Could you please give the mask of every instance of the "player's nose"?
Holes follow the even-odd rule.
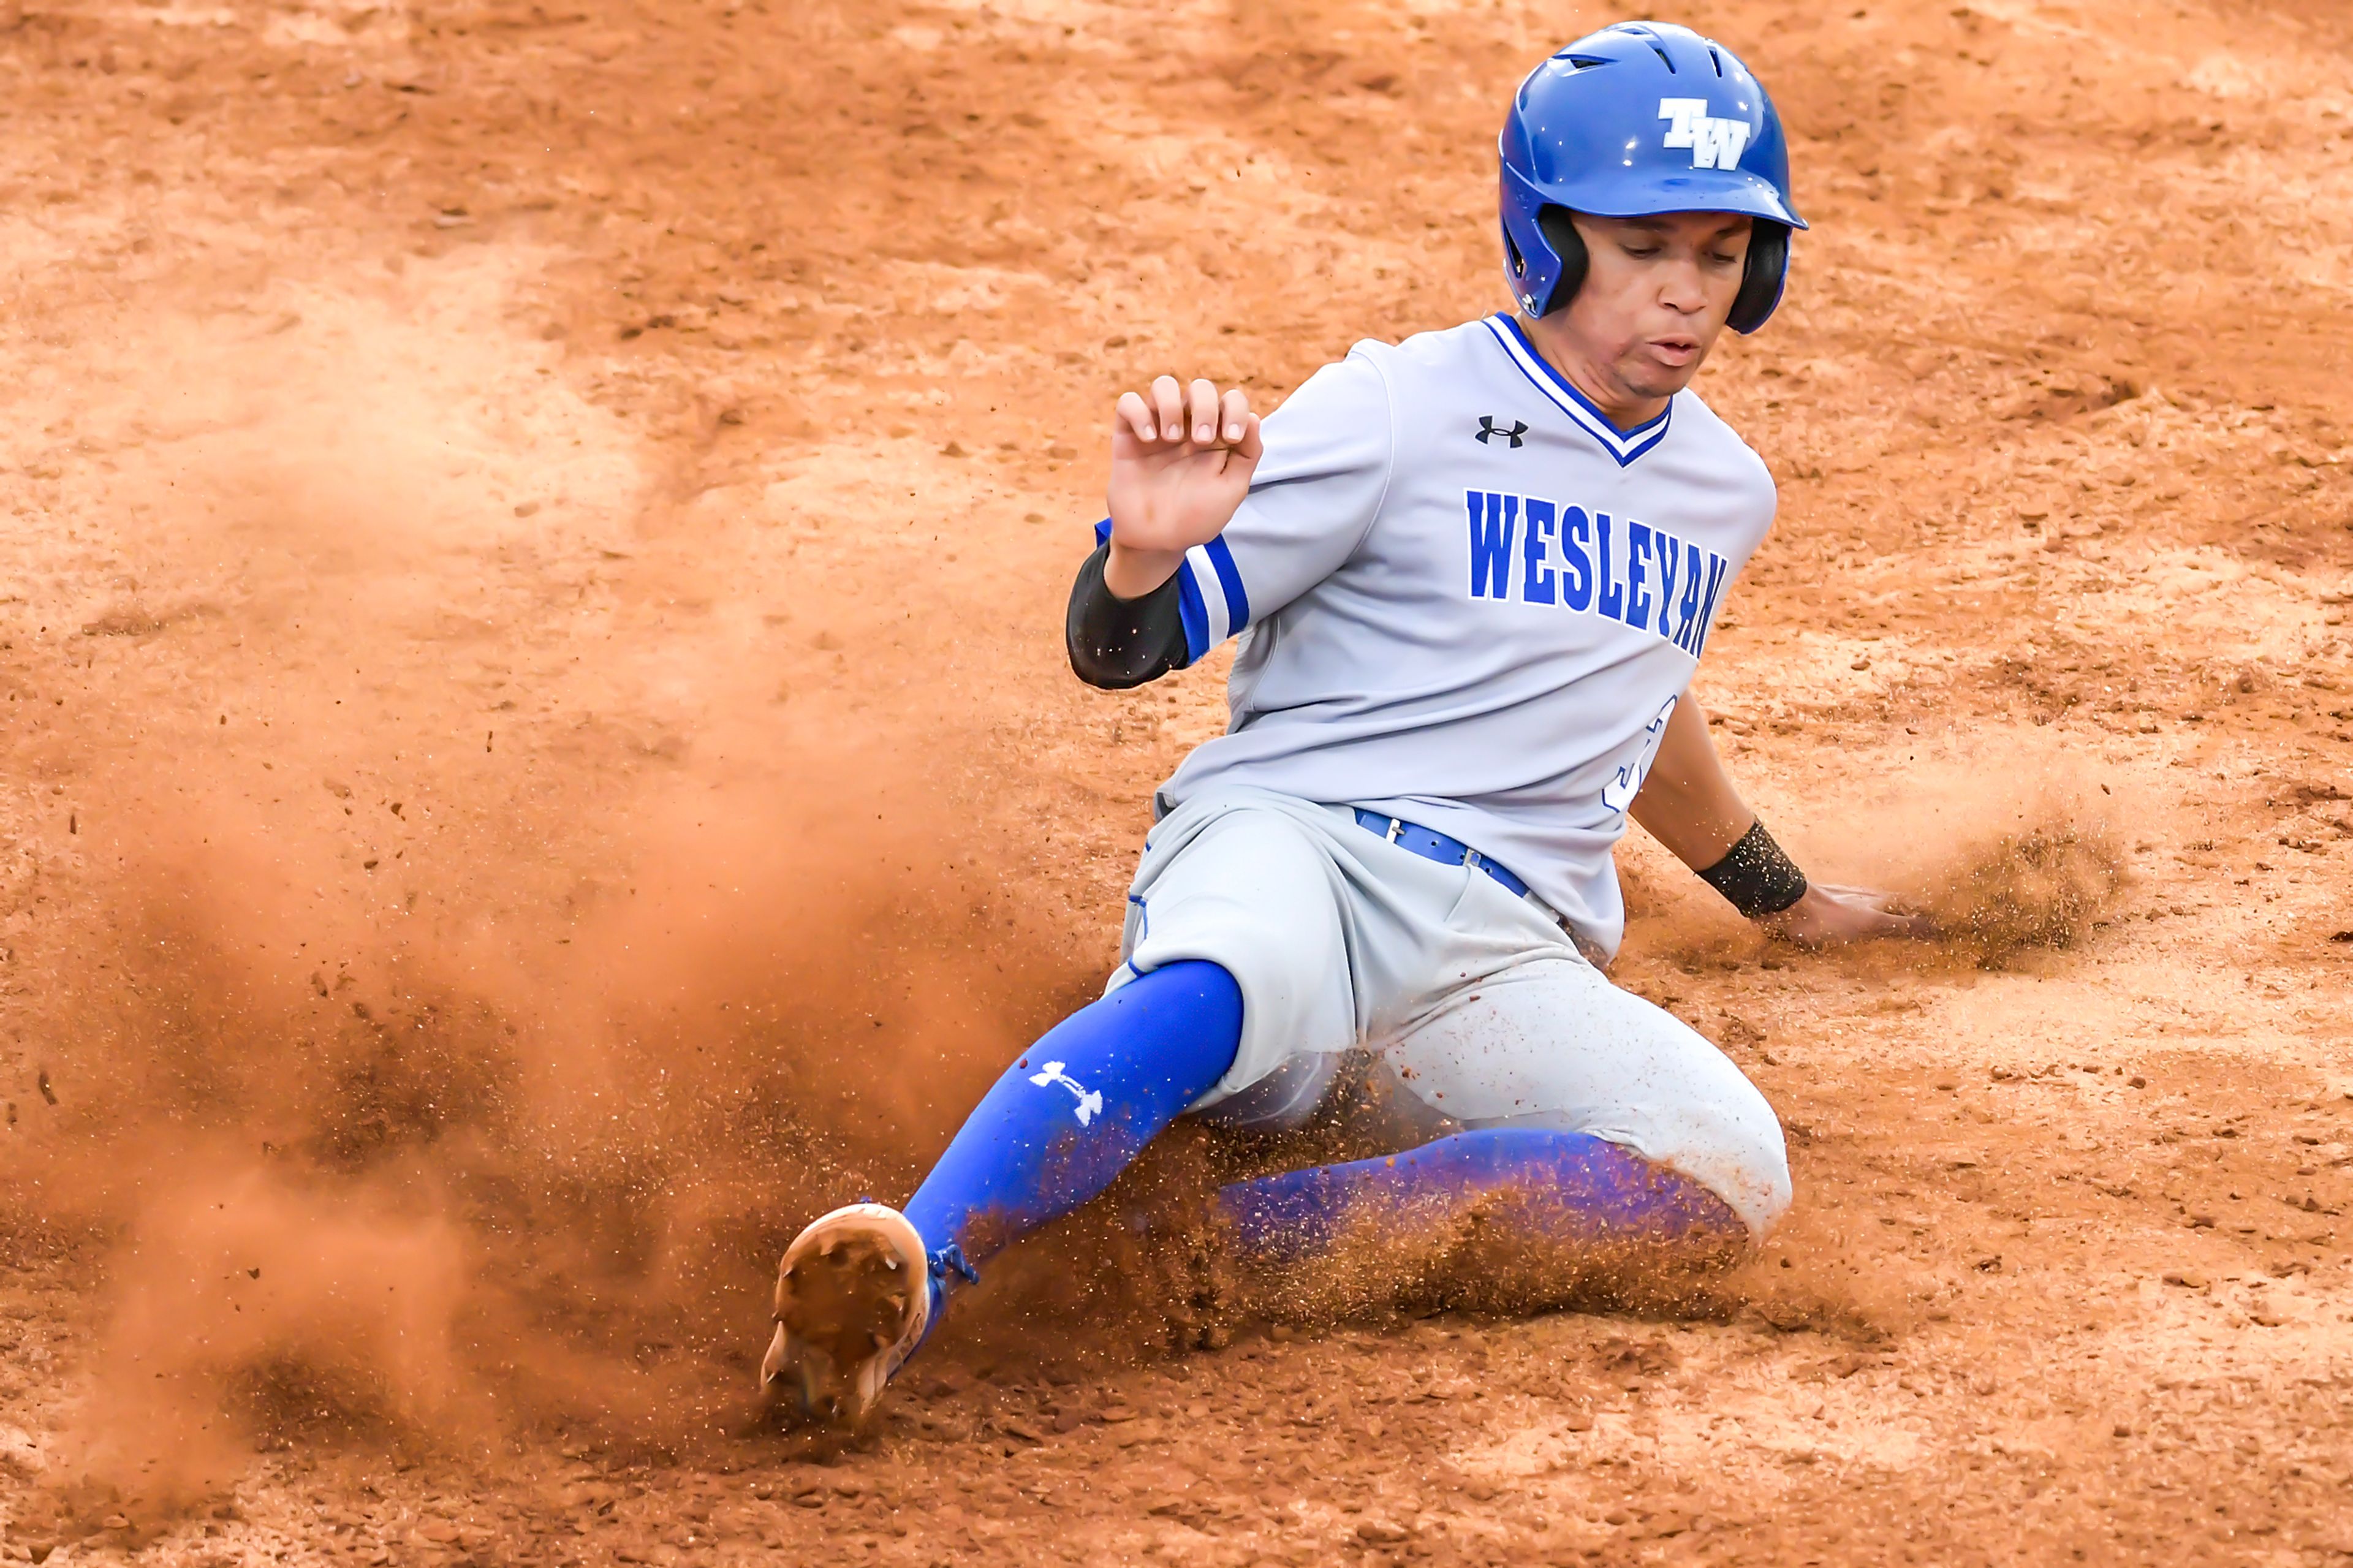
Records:
[[[1662,306],[1683,314],[1693,314],[1705,309],[1707,294],[1701,270],[1694,262],[1683,262],[1667,267],[1661,281],[1660,301]]]

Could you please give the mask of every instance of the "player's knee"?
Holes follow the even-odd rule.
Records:
[[[1721,1131],[1722,1142],[1711,1184],[1741,1219],[1754,1241],[1762,1241],[1790,1207],[1794,1194],[1782,1126],[1760,1095],[1753,1108],[1741,1108],[1746,1113],[1726,1118]]]
[[[1747,1166],[1754,1190],[1760,1195],[1756,1213],[1748,1218],[1753,1239],[1761,1241],[1788,1211],[1794,1199],[1793,1184],[1788,1162],[1785,1143],[1777,1122],[1768,1147],[1761,1144],[1751,1153]]]
[[[1792,1203],[1792,1184],[1782,1126],[1771,1107],[1756,1087],[1727,1064],[1712,1094],[1688,1106],[1661,1151],[1670,1163],[1708,1188],[1735,1213],[1755,1240],[1762,1240],[1787,1212]]]

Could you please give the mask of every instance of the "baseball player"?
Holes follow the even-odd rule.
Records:
[[[1755,332],[1780,300],[1795,228],[1784,132],[1764,89],[1729,50],[1681,26],[1629,23],[1590,35],[1540,64],[1514,95],[1500,142],[1503,258],[1516,310],[1391,345],[1367,341],[1305,382],[1262,426],[1242,391],[1163,377],[1114,409],[1108,517],[1072,590],[1066,637],[1076,673],[1098,688],[1126,689],[1185,668],[1235,637],[1229,731],[1194,751],[1164,786],[1127,901],[1122,960],[1103,997],[1051,1029],[992,1087],[904,1208],[855,1203],[810,1224],[783,1256],[763,1380],[818,1417],[857,1424],[989,1254],[1094,1196],[1179,1114],[1255,1127],[1297,1125],[1325,1099],[1345,1054],[1357,1051],[1423,1140],[1393,1157],[1300,1170],[1226,1187],[1218,1202],[1240,1248],[1307,1264],[1366,1228],[1430,1223],[1502,1195],[1540,1244],[1722,1256],[1764,1235],[1792,1200],[1780,1124],[1758,1089],[1693,1028],[1605,978],[1624,920],[1611,852],[1631,816],[1749,918],[1803,943],[1914,931],[1877,894],[1810,884],[1734,791],[1687,688],[1732,584],[1772,522],[1777,495],[1764,462],[1688,387],[1723,328]]]

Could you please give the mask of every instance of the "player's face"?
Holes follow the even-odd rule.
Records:
[[[1565,312],[1563,324],[1589,366],[1635,399],[1668,398],[1689,384],[1724,328],[1742,280],[1751,227],[1747,217],[1711,213],[1681,213],[1630,219],[1574,216],[1589,255],[1588,274]]]

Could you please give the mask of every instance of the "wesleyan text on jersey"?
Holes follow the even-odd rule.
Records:
[[[1695,658],[1700,656],[1731,565],[1723,556],[1641,521],[1539,497],[1472,489],[1465,492],[1469,538],[1468,595],[1472,599],[1511,600],[1598,615],[1666,639]]]

